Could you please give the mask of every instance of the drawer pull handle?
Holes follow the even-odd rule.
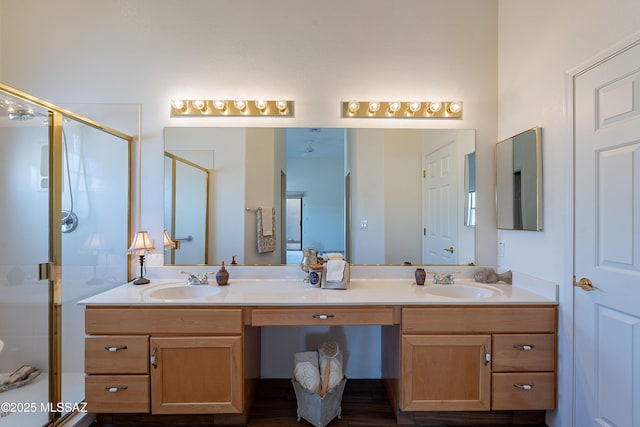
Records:
[[[113,346],[105,346],[104,349],[110,352],[116,352],[120,350],[126,350],[127,348],[127,346],[117,346],[119,347]]]
[[[531,344],[532,345],[522,345],[516,344],[512,347],[523,351],[530,351],[534,349],[535,345]]]
[[[123,390],[127,390],[128,388],[128,386],[114,387],[110,386],[106,386],[105,388],[108,392],[113,393],[115,393]]]
[[[150,358],[150,362],[153,367],[156,368],[157,368],[156,357],[157,347],[154,347],[151,354]]]
[[[313,318],[323,320],[327,320],[327,319],[335,317],[333,314],[316,314],[312,315]]]
[[[484,345],[485,357],[484,364],[485,366],[489,364],[491,361],[491,353],[490,353],[487,345],[486,344]]]
[[[531,390],[534,386],[534,384],[513,384],[514,387],[524,390]]]

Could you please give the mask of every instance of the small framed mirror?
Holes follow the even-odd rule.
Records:
[[[496,166],[497,176],[496,187],[497,229],[503,229],[538,231],[542,231],[542,163],[541,130],[538,126],[496,143]]]

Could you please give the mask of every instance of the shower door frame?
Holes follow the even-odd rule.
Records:
[[[58,403],[62,403],[62,293],[62,235],[60,228],[62,217],[63,153],[63,118],[67,117],[78,122],[127,141],[128,147],[128,214],[127,235],[131,241],[133,222],[131,211],[133,204],[133,137],[31,95],[0,82],[0,92],[23,100],[48,110],[49,155],[49,258],[46,263],[41,263],[39,267],[40,280],[48,280],[49,299],[48,304],[49,310],[48,321],[49,376],[48,380],[49,394],[49,402],[55,407]],[[64,415],[56,411],[49,413],[49,424],[56,424],[62,418],[74,415],[74,411]],[[132,277],[132,263],[127,262],[127,277]]]

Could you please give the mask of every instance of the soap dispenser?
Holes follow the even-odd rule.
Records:
[[[228,284],[228,282],[229,274],[225,267],[224,262],[223,260],[221,264],[221,268],[216,274],[216,280],[219,286],[224,286]]]

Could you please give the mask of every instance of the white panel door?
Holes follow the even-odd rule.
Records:
[[[423,184],[422,188],[423,196],[423,264],[456,264],[458,259],[457,252],[458,243],[457,222],[458,218],[457,209],[458,202],[457,157],[458,146],[456,138],[434,152],[425,156],[423,160]]]
[[[574,273],[583,287],[574,286],[574,402],[574,426],[596,426],[640,427],[640,42],[575,77],[575,226]]]

